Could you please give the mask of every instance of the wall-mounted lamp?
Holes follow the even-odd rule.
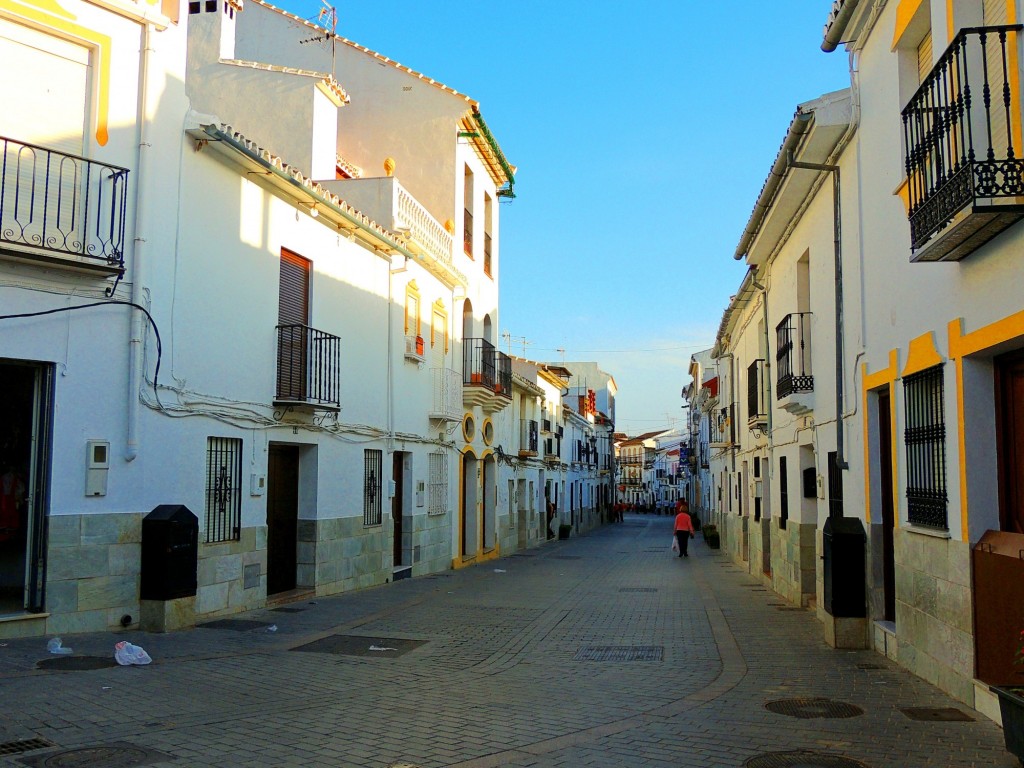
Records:
[[[298,200],[297,204],[300,208],[307,209],[309,214],[313,218],[317,218],[319,215],[318,204],[314,202],[315,203],[311,203],[299,201]]]

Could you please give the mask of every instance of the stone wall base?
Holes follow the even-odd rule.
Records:
[[[821,616],[824,629],[825,639],[830,647],[841,649],[868,649],[868,620],[864,618],[838,618],[825,613]]]
[[[170,600],[141,600],[140,628],[144,631],[153,632],[167,632],[194,627],[196,623],[196,596],[191,596]]]

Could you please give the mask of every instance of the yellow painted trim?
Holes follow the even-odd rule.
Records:
[[[865,506],[865,517],[867,524],[871,522],[871,501],[870,450],[869,429],[868,392],[887,386],[890,397],[890,448],[892,483],[891,489],[894,514],[894,527],[899,528],[898,458],[895,407],[895,384],[898,368],[898,353],[895,349],[890,351],[888,367],[868,375],[866,364],[862,364],[862,400],[864,444]]]
[[[466,557],[462,555],[463,548],[463,532],[465,528],[466,500],[465,495],[465,480],[464,473],[466,456],[471,456],[475,459],[480,460],[472,446],[466,446],[459,454],[459,479],[458,530],[457,555],[452,561],[453,570],[473,563],[478,558],[480,553]],[[475,508],[474,513],[479,512]]]
[[[896,19],[893,39],[891,48],[895,51],[907,29],[924,0],[900,0],[896,10]]]
[[[910,341],[906,365],[903,370],[901,376],[905,377],[914,374],[943,363],[945,359],[936,351],[933,332],[930,331]]]
[[[476,433],[476,420],[474,414],[471,412],[465,412],[462,422],[462,431],[465,442],[470,443],[475,439]],[[472,435],[468,428],[472,424]]]
[[[951,43],[956,33],[956,27],[954,17],[954,0],[946,0],[947,41],[947,45]]]
[[[58,8],[52,0],[37,0],[31,4],[39,7],[33,7],[9,0],[0,0],[0,16],[16,21],[30,21],[32,26],[43,31],[55,31],[62,37],[85,44],[94,51],[97,77],[97,99],[95,121],[95,139],[100,146],[105,146],[109,138],[108,129],[109,109],[111,38],[100,33],[74,23],[74,17]]]
[[[899,197],[903,204],[905,209],[905,213],[909,216],[910,207],[909,192],[909,178],[904,178],[893,192],[893,195]]]
[[[950,359],[954,360],[958,432],[960,502],[961,512],[961,535],[964,542],[969,541],[969,512],[966,470],[966,439],[964,427],[965,417],[963,378],[963,357],[991,348],[1009,341],[1024,338],[1024,311],[1020,311],[967,334],[963,334],[963,317],[950,322],[947,327]]]
[[[439,299],[432,304],[431,325],[431,338],[430,343],[432,348],[435,345],[437,328],[435,326],[435,320],[440,320],[441,335],[443,336],[443,343],[444,353],[447,354],[449,347],[448,322],[448,313],[445,307],[443,300]]]
[[[480,432],[485,445],[491,446],[494,438],[494,424],[490,418],[485,418],[481,425]],[[487,438],[487,427],[491,426],[491,437]],[[489,455],[492,451],[486,451],[484,455]]]
[[[414,328],[414,336],[420,336],[421,327],[420,323],[422,314],[421,297],[416,280],[411,280],[406,287],[404,334],[410,335],[410,328]],[[415,313],[410,313],[411,305],[415,307]]]

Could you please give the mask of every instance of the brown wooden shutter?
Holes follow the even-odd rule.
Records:
[[[310,261],[282,248],[281,259],[279,293],[277,400],[305,400],[308,389],[308,337],[310,269]]]
[[[279,324],[284,325],[296,324],[305,325],[309,322],[308,303],[310,280],[310,261],[287,250],[282,249],[281,254],[279,301]]]

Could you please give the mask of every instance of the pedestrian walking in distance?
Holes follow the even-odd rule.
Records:
[[[683,503],[677,503],[678,512],[675,518],[674,531],[678,545],[680,557],[689,557],[687,552],[689,539],[694,537],[694,530],[692,520],[689,514],[687,505],[684,501]]]

